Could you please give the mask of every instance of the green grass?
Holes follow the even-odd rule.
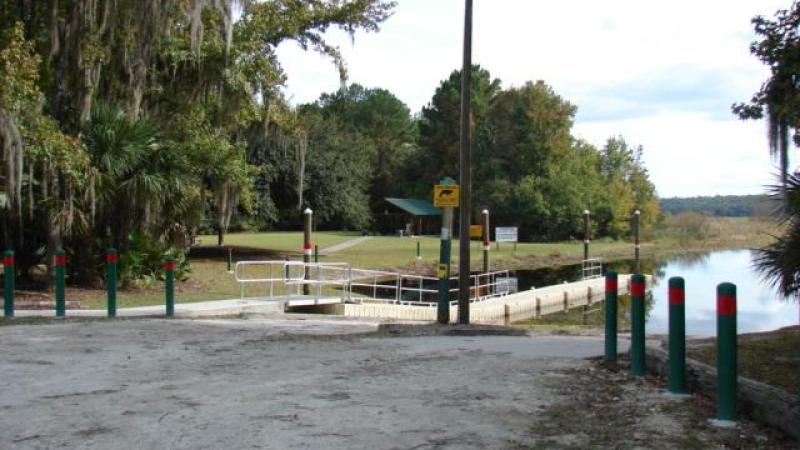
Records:
[[[774,331],[761,333],[742,334],[738,336],[738,369],[740,375],[781,388],[794,395],[800,395],[800,357],[798,357],[798,348],[800,348],[800,327],[794,326]],[[716,345],[714,340],[709,339],[705,344],[689,351],[689,357],[700,360],[712,366],[716,366]]]
[[[226,235],[224,241],[225,245],[246,247],[283,252],[302,252],[303,238],[302,232],[281,232],[247,233],[232,233]],[[359,236],[358,232],[314,232],[311,241],[321,249],[329,247]],[[217,246],[217,235],[201,235],[199,238],[201,246]]]

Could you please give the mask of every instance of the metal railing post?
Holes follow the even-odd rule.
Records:
[[[319,265],[320,264],[316,264],[317,274],[317,299],[318,301],[321,296],[321,286],[322,288],[321,269]]]

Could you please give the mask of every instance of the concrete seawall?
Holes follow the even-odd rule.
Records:
[[[588,305],[604,300],[605,288],[605,278],[594,279],[544,287],[520,292],[471,304],[470,318],[472,323],[494,324],[529,319],[564,311],[577,307]],[[422,321],[436,321],[436,308],[429,306],[418,306],[377,303],[362,303],[360,304],[341,304],[324,306],[324,312],[352,317]],[[619,294],[625,294],[629,292],[630,275],[619,275]],[[450,322],[456,322],[458,317],[458,306],[450,307]],[[652,283],[652,277],[647,276],[648,286]]]

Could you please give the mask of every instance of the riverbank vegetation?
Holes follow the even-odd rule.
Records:
[[[777,11],[773,19],[758,15],[752,21],[757,39],[750,47],[750,52],[770,69],[770,76],[748,102],[732,105],[733,112],[744,120],[766,119],[768,131],[768,145],[771,155],[779,160],[779,181],[772,190],[772,196],[779,207],[775,211],[776,220],[784,225],[784,231],[772,244],[759,251],[756,262],[759,269],[786,298],[800,299],[800,173],[790,166],[789,150],[800,146],[800,59],[800,34],[797,29],[800,22],[800,1],[795,0],[789,8]]]
[[[800,358],[797,351],[800,346],[800,325],[767,332],[742,334],[738,338],[738,367],[740,375],[780,388],[793,395],[800,395]],[[691,342],[688,352],[688,356],[712,366],[716,366],[716,343],[714,339],[705,339]]]

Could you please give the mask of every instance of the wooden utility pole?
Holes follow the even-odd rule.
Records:
[[[470,242],[469,229],[471,222],[471,142],[470,138],[471,106],[471,60],[472,38],[472,16],[473,4],[472,0],[465,0],[465,15],[461,93],[461,126],[460,149],[460,190],[459,251],[459,300],[458,323],[463,324],[469,324],[470,320]]]

